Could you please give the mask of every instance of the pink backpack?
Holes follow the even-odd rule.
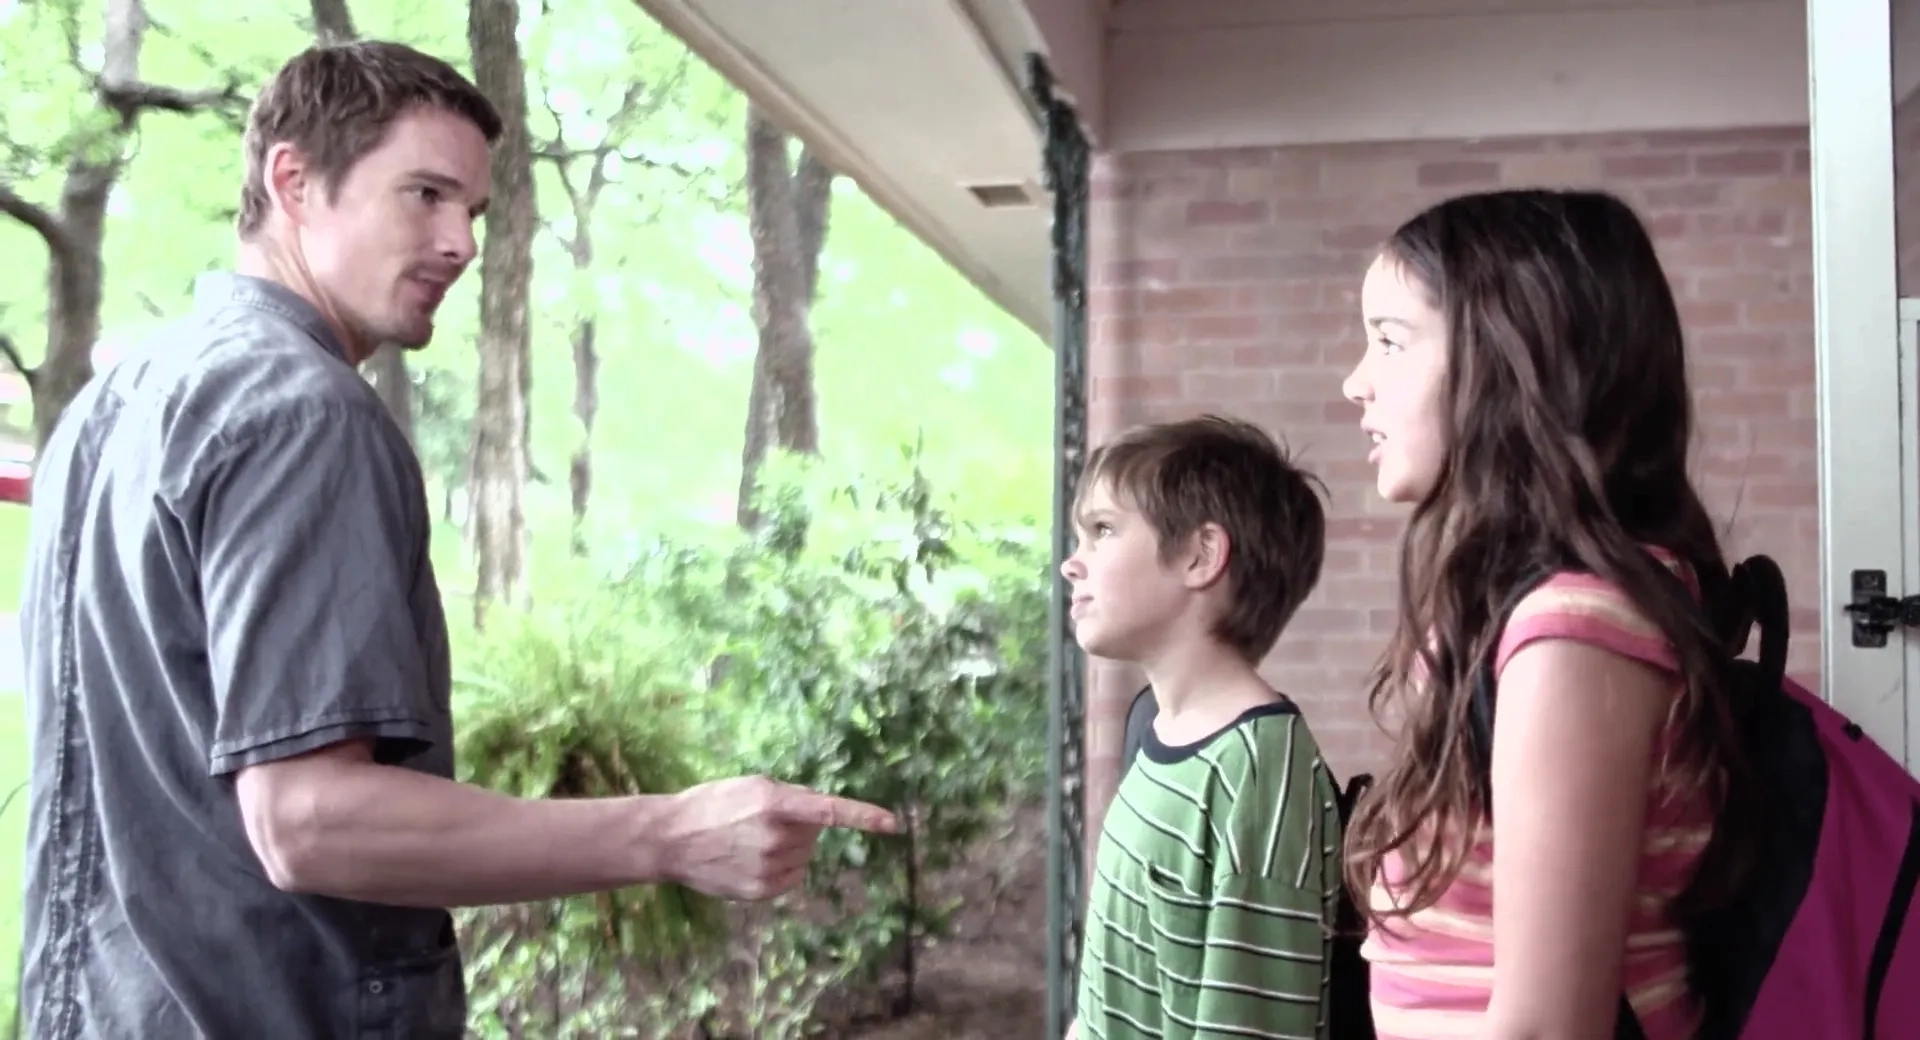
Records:
[[[1864,734],[1860,727],[1785,675],[1788,635],[1787,595],[1780,570],[1770,558],[1755,555],[1734,569],[1734,587],[1747,596],[1759,629],[1757,661],[1734,661],[1735,673],[1756,699],[1747,726],[1750,746],[1772,789],[1770,841],[1744,903],[1689,933],[1690,983],[1707,1016],[1696,1040],[1912,1040],[1920,1037],[1920,915],[1910,914],[1920,871],[1920,781]],[[1475,697],[1474,746],[1483,768],[1489,761],[1493,700],[1490,674],[1483,673]],[[1643,1035],[1623,999],[1616,1034],[1623,1040]]]

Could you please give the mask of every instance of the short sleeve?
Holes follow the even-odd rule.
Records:
[[[197,550],[214,708],[208,770],[216,776],[352,739],[373,739],[382,761],[401,761],[425,749],[444,706],[434,703],[413,603],[429,536],[427,512],[416,460],[396,430],[366,409],[336,408],[278,417],[274,424],[237,438],[201,482]]]
[[[1338,834],[1326,834],[1326,793],[1319,782],[1322,769],[1320,750],[1305,722],[1296,713],[1271,715],[1237,727],[1231,735],[1241,746],[1221,753],[1221,764],[1233,776],[1222,788],[1233,800],[1224,812],[1223,856],[1217,851],[1214,862],[1216,874],[1240,874],[1274,878],[1319,895],[1325,885],[1319,869],[1330,842],[1338,842]]]
[[[1667,637],[1618,586],[1591,574],[1569,572],[1556,575],[1523,597],[1509,615],[1496,656],[1496,678],[1514,654],[1530,643],[1545,639],[1569,639],[1596,646],[1667,671],[1677,671],[1677,658]]]

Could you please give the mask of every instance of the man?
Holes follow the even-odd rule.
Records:
[[[643,883],[676,882],[729,898],[765,898],[798,883],[822,826],[892,830],[888,812],[754,777],[715,782],[673,796],[540,801],[514,798],[453,782],[446,625],[428,554],[429,510],[416,457],[355,366],[384,342],[425,346],[442,297],[475,257],[474,225],[489,196],[489,148],[501,125],[489,101],[445,63],[399,45],[362,43],[312,49],[290,61],[256,99],[246,136],[238,272],[201,278],[194,313],[88,385],[71,404],[43,454],[34,503],[22,628],[27,655],[31,781],[22,1002],[26,1035],[39,1039],[461,1037],[466,1000],[448,907],[533,900]]]

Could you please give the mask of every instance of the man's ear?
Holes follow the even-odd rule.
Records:
[[[265,154],[263,176],[265,189],[275,208],[281,211],[292,225],[303,224],[316,185],[311,175],[311,170],[303,154],[292,143],[282,142],[271,146]]]
[[[1231,549],[1230,536],[1218,523],[1209,522],[1201,525],[1188,539],[1187,551],[1184,557],[1184,576],[1187,587],[1197,590],[1209,587],[1225,577]]]

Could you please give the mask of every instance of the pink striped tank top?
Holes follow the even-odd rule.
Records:
[[[1372,1003],[1380,1040],[1455,1040],[1479,1036],[1493,982],[1492,828],[1483,826],[1463,871],[1434,906],[1407,919],[1393,918],[1390,931],[1374,928],[1362,948],[1371,965]],[[1706,804],[1663,777],[1653,785],[1638,881],[1639,896],[1624,955],[1625,987],[1649,1040],[1685,1040],[1693,1034],[1693,1015],[1685,990],[1685,962],[1681,934],[1664,921],[1663,910],[1687,883],[1711,829]],[[1511,615],[1496,656],[1496,672],[1520,648],[1533,640],[1555,638],[1579,640],[1669,670],[1677,668],[1670,644],[1619,588],[1590,575],[1567,573],[1549,580],[1523,599]],[[1396,881],[1404,875],[1397,857],[1390,857],[1370,896],[1375,906],[1387,907]]]

